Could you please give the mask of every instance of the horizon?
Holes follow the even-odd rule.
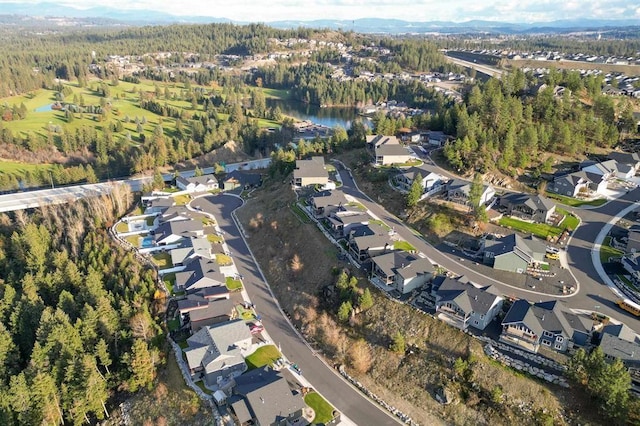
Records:
[[[112,0],[108,6],[103,6],[101,0],[66,0],[56,3],[46,1],[30,0],[19,2],[12,0],[0,0],[0,14],[4,5],[12,5],[26,8],[31,5],[48,3],[83,11],[99,8],[106,8],[132,14],[138,11],[150,11],[171,15],[177,18],[190,17],[214,18],[242,22],[268,23],[282,21],[296,21],[305,22],[319,20],[354,21],[362,19],[382,19],[421,23],[440,21],[462,23],[476,20],[500,23],[527,24],[569,20],[599,20],[616,21],[640,19],[640,7],[632,0],[614,0],[606,2],[599,0],[571,0],[564,2],[553,0],[524,0],[516,4],[509,0],[491,0],[480,3],[473,0],[456,0],[443,4],[435,0],[372,0],[367,2],[363,0],[321,0],[311,5],[300,3],[293,0],[273,0],[269,3],[252,0],[219,0],[212,4],[206,0],[180,1],[158,0]],[[55,15],[45,12],[38,15],[37,10],[25,12],[30,16]]]

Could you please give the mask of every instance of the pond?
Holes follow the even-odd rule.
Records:
[[[49,104],[42,106],[35,109],[35,112],[47,112],[52,111],[52,105],[54,104]]]
[[[266,99],[267,106],[272,108],[278,106],[283,114],[301,120],[309,120],[314,123],[329,127],[341,126],[346,129],[349,129],[353,120],[359,117],[355,108],[349,107],[335,107],[321,108],[316,105],[312,105],[297,101],[292,100],[270,99]],[[367,125],[367,120],[363,118],[363,122]]]

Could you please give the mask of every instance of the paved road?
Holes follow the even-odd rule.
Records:
[[[640,333],[640,320],[628,313],[617,308],[615,302],[618,298],[602,281],[596,271],[591,260],[591,249],[599,231],[613,216],[629,205],[630,202],[640,199],[640,189],[634,190],[617,200],[612,201],[597,210],[576,210],[577,214],[582,217],[584,223],[575,233],[567,250],[569,265],[579,284],[579,292],[573,295],[547,295],[509,285],[477,272],[468,261],[460,262],[457,256],[439,251],[418,236],[399,219],[371,200],[357,188],[351,174],[340,165],[336,166],[344,183],[342,189],[346,194],[354,197],[374,214],[391,226],[400,236],[426,255],[433,262],[453,272],[466,275],[470,280],[479,284],[494,285],[501,289],[504,294],[530,300],[549,300],[560,298],[571,308],[589,310],[595,310],[622,321],[635,330]]]
[[[503,72],[497,69],[490,66],[476,63],[463,60],[449,56],[448,57],[445,52],[445,57],[448,61],[464,67],[471,68],[475,69],[478,72],[488,75],[492,77],[500,78]]]
[[[272,297],[253,260],[249,251],[231,217],[231,212],[240,206],[241,202],[238,198],[227,195],[200,197],[199,205],[203,210],[214,215],[220,227],[225,233],[225,240],[230,250],[239,273],[244,276],[245,287],[263,320],[266,329],[276,345],[280,345],[287,358],[299,365],[305,377],[312,383],[315,388],[352,421],[359,425],[397,425],[398,421],[345,382],[318,359],[294,331],[281,313],[275,301]]]

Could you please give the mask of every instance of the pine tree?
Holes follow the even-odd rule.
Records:
[[[349,318],[353,309],[353,307],[350,301],[344,301],[340,306],[338,310],[338,319],[342,322],[346,322]]]
[[[373,299],[370,291],[367,287],[362,294],[360,296],[358,301],[358,305],[360,309],[364,311],[370,309],[373,305]]]
[[[406,202],[408,207],[414,207],[418,203],[423,192],[422,181],[422,175],[419,173],[417,173],[413,180],[411,187],[408,193],[406,198]]]
[[[401,332],[399,331],[393,336],[392,341],[390,348],[393,352],[400,354],[404,354],[405,352],[405,339]]]

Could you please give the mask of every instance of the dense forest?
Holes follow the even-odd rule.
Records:
[[[601,79],[597,77],[580,78],[577,72],[559,72],[553,69],[543,81],[538,81],[517,70],[498,80],[492,79],[471,89],[464,102],[447,111],[444,123],[445,131],[456,136],[456,140],[445,146],[444,153],[450,164],[457,169],[464,172],[475,170],[482,172],[496,168],[508,174],[517,174],[516,169],[539,165],[539,153],[551,153],[578,156],[588,153],[595,147],[610,148],[618,142],[620,133],[628,134],[635,132],[632,104],[627,101],[616,105],[611,97],[600,94]],[[561,92],[554,92],[557,86],[567,88]],[[550,169],[548,164],[542,169]]]
[[[50,207],[28,214],[20,211],[0,216],[0,298],[0,425],[81,424],[105,418],[110,408],[110,399],[116,391],[132,391],[152,385],[157,365],[162,362],[161,348],[164,340],[157,316],[164,297],[156,288],[153,270],[143,266],[132,254],[115,245],[105,228],[126,211],[131,202],[130,193],[120,187],[103,199],[92,199],[67,205]]]

